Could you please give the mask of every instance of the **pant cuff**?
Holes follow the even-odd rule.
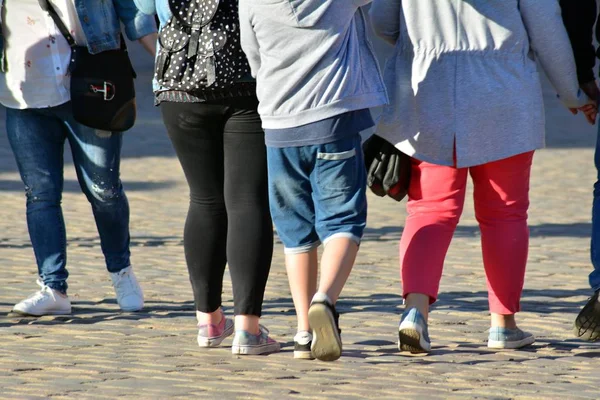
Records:
[[[284,254],[289,255],[303,254],[311,251],[319,246],[321,242],[317,241],[303,246],[291,248],[284,247]]]
[[[340,233],[335,233],[329,236],[323,240],[323,244],[326,246],[332,239],[346,238],[353,240],[359,247],[361,242],[361,238],[357,236],[350,232],[338,232]]]

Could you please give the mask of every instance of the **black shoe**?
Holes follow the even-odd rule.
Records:
[[[308,316],[310,325],[313,330],[313,339],[311,349],[313,356],[322,361],[333,361],[339,359],[342,352],[341,331],[339,328],[339,314],[336,312],[335,307],[326,301],[313,301],[309,309]]]
[[[298,332],[294,338],[294,358],[297,359],[313,360],[314,358],[311,351],[313,336],[310,332],[302,331],[303,332]]]
[[[600,303],[599,298],[600,290],[595,292],[595,293],[587,303],[576,318],[574,332],[576,336],[587,341],[600,341]]]

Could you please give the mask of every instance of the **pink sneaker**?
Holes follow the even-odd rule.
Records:
[[[219,324],[206,324],[198,325],[199,330],[197,339],[199,347],[207,348],[219,346],[224,339],[233,334],[234,330],[234,323],[231,319],[227,319],[223,314]]]

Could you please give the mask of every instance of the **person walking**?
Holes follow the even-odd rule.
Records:
[[[534,336],[518,328],[515,315],[519,310],[527,260],[529,233],[527,222],[530,175],[534,151],[543,147],[545,130],[542,92],[535,59],[540,62],[566,107],[578,108],[592,103],[578,88],[573,55],[561,18],[558,1],[512,0],[493,2],[482,0],[375,0],[371,11],[374,28],[378,35],[396,47],[386,68],[386,83],[392,99],[377,128],[377,133],[411,158],[411,179],[408,191],[407,219],[400,243],[400,257],[403,291],[406,307],[399,326],[399,350],[425,354],[431,350],[428,326],[429,306],[436,301],[445,257],[463,208],[468,174],[473,179],[475,213],[480,229],[491,316],[488,346],[492,348],[518,348],[534,343]]]
[[[582,0],[576,1],[560,0],[564,24],[569,34],[575,57],[577,67],[578,79],[582,89],[587,93],[589,97],[597,101],[600,96],[600,92],[595,79],[594,70],[597,54],[594,48],[593,29],[598,17],[597,0]],[[591,258],[593,269],[589,276],[589,283],[593,294],[576,318],[574,330],[576,335],[584,340],[593,341],[600,341],[600,130],[598,130],[594,160],[598,176],[593,192],[592,215]],[[594,114],[588,121],[593,124],[597,121]],[[596,33],[600,39],[600,29]]]
[[[278,234],[284,245],[287,272],[298,321],[294,357],[330,361],[341,357],[342,347],[336,303],[354,264],[366,222],[366,175],[359,132],[373,126],[369,108],[387,104],[387,97],[376,60],[367,37],[366,19],[360,7],[372,0],[309,0],[297,1],[241,0],[240,7],[242,45],[258,85],[259,108],[266,134],[271,214]],[[318,261],[316,252],[321,242],[325,245],[321,259],[321,277],[317,288]]]
[[[61,205],[63,186],[63,156],[65,140],[69,141],[80,186],[91,205],[100,237],[101,245],[120,308],[124,311],[137,311],[143,307],[143,294],[131,267],[129,243],[129,205],[119,177],[122,133],[99,131],[75,122],[71,106],[69,66],[71,58],[71,48],[49,15],[42,8],[37,0],[1,0],[2,68],[0,75],[0,103],[6,107],[6,126],[8,138],[25,188],[28,229],[38,268],[40,290],[14,306],[13,311],[20,314],[38,316],[71,313],[71,304],[67,294],[67,240]],[[99,2],[91,0],[53,0],[52,4],[79,46],[85,46],[92,55],[121,48],[121,22],[129,39],[140,41],[152,54],[156,36],[152,19],[141,14],[136,8],[132,0],[116,0],[108,2]]]
[[[267,329],[259,324],[266,285],[270,269],[273,249],[273,232],[268,200],[266,152],[260,116],[257,111],[256,84],[250,75],[247,61],[240,47],[237,0],[203,0],[199,1],[135,0],[138,7],[146,14],[157,14],[160,20],[159,43],[154,84],[155,93],[168,134],[182,167],[190,189],[190,203],[184,230],[184,250],[193,291],[199,330],[197,338],[200,347],[217,347],[235,331],[232,348],[234,354],[260,355],[279,351],[281,345],[270,337]],[[225,317],[222,307],[223,274],[228,263],[233,287],[235,322]]]

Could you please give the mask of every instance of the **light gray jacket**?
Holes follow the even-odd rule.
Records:
[[[257,81],[257,94],[260,102],[259,109],[264,128],[275,129],[295,127],[318,121],[350,111],[379,106],[387,103],[387,96],[378,66],[367,35],[366,17],[359,8],[373,0],[239,0],[239,7],[242,47],[249,60],[253,75]]]
[[[386,67],[385,78],[390,100],[376,131],[405,153],[423,161],[450,166],[454,165],[454,148],[458,168],[478,165],[544,147],[545,123],[541,86],[534,56],[538,59],[564,104],[573,107],[584,105],[589,99],[579,90],[571,46],[561,19],[561,12],[557,0],[374,0],[371,11],[371,19],[376,33],[396,47]]]

